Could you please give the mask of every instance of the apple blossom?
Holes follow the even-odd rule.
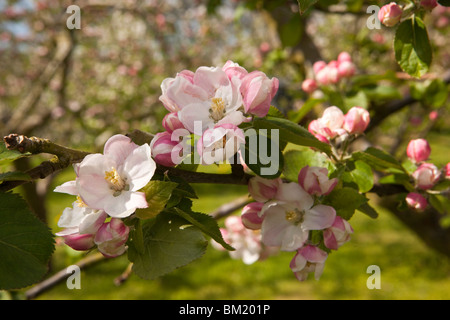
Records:
[[[428,159],[430,155],[431,151],[430,145],[429,144],[427,140],[423,139],[412,139],[408,144],[406,152],[409,159],[416,163],[424,161]]]
[[[346,61],[348,62],[352,62],[352,59],[349,53],[345,51],[344,51],[339,54],[337,59],[338,63],[341,63]]]
[[[113,218],[108,222],[103,224],[97,232],[95,236],[94,241],[98,249],[104,256],[109,257],[114,257],[118,256],[122,254],[126,251],[126,242],[128,239],[129,227],[125,225],[121,219]]]
[[[317,137],[318,136],[323,137],[327,139],[332,139],[341,134],[342,134],[342,127],[344,123],[345,118],[343,113],[337,106],[332,106],[325,109],[321,117],[315,120],[311,121],[308,127],[308,130]]]
[[[172,132],[164,131],[156,134],[150,143],[150,147],[153,159],[157,163],[167,167],[173,167],[179,163],[174,163],[177,161],[179,154],[182,150],[181,146],[179,141],[172,141]]]
[[[177,129],[184,129],[184,127],[180,120],[179,120],[177,112],[173,112],[166,114],[167,115],[163,118],[162,123],[163,127],[165,128],[167,132],[172,132]]]
[[[241,81],[248,73],[248,71],[237,63],[234,62],[230,60],[229,60],[223,65],[222,69],[227,75],[230,80],[234,77],[238,77]]]
[[[298,177],[298,181],[305,191],[311,195],[315,195],[320,196],[329,194],[334,188],[338,182],[338,178],[328,179],[328,169],[321,167],[316,167],[304,166],[299,173]]]
[[[242,83],[240,87],[240,91],[243,97],[243,103],[245,112],[248,113],[253,114],[259,117],[263,117],[267,115],[270,107],[271,101],[274,97],[279,87],[279,82],[277,78],[269,79],[262,71],[253,71],[245,76],[242,80]]]
[[[230,159],[237,153],[240,148],[241,144],[245,144],[245,137],[243,131],[233,124],[223,124],[206,130],[197,144],[197,151],[201,158],[203,164],[222,163]]]
[[[430,10],[432,10],[438,5],[437,0],[421,0],[420,2],[420,6],[426,10],[432,11]]]
[[[225,70],[219,67],[199,67],[195,72],[187,71],[180,73],[174,78],[166,78],[161,85],[162,93],[160,100],[170,112],[178,112],[178,118],[182,122],[183,126],[191,132],[200,135],[208,128],[212,128],[216,125],[224,124],[228,123],[238,125],[247,120],[241,109],[243,103],[241,94],[239,90],[241,86],[241,79],[237,76],[232,76],[230,80]],[[194,124],[196,121],[200,122],[202,132],[194,132]]]
[[[339,80],[339,73],[337,65],[332,63],[331,64],[329,63],[323,68],[319,70],[316,74],[316,79],[319,85],[328,85],[337,83]]]
[[[105,144],[103,154],[90,154],[85,157],[82,162],[74,166],[76,174],[76,180],[64,184],[54,190],[56,191],[79,195],[83,202],[92,209],[100,210],[104,210],[109,216],[121,218],[127,217],[133,213],[137,208],[146,208],[148,205],[143,192],[139,192],[151,179],[156,168],[156,164],[151,157],[151,151],[148,144],[139,146],[132,142],[131,139],[123,135],[113,135]]]
[[[260,211],[261,211],[264,204],[261,202],[251,202],[243,207],[241,215],[242,224],[248,229],[254,230],[258,230],[261,229],[263,218],[259,216]]]
[[[394,2],[392,2],[382,7],[381,8],[378,13],[378,18],[381,23],[388,27],[391,27],[395,25],[400,21],[403,11],[401,7]]]
[[[315,246],[311,245],[307,245],[297,250],[297,252],[293,258],[290,263],[290,267],[299,281],[303,281],[307,279],[309,273],[314,272],[314,277],[318,281],[323,272],[325,264],[328,254],[324,251]]]
[[[353,228],[351,226],[348,221],[339,216],[336,216],[335,220],[332,225],[332,226],[324,230],[323,234],[324,242],[325,246],[330,249],[336,250],[342,245],[350,240],[350,236],[353,232]]]
[[[282,183],[282,180],[280,178],[274,179],[266,179],[259,176],[255,176],[250,179],[248,185],[248,189],[250,194],[253,199],[259,202],[265,202],[269,200],[274,199],[277,193],[279,187]]]
[[[440,172],[437,167],[433,164],[429,163],[423,163],[416,169],[412,175],[415,181],[416,187],[422,189],[426,190],[431,188],[436,184],[440,177]]]
[[[325,68],[327,64],[325,61],[321,60],[317,61],[313,64],[313,70],[316,75],[322,68],[323,70],[324,66]]]
[[[406,197],[406,199],[405,199],[408,206],[418,211],[422,211],[427,207],[428,203],[425,197],[418,193],[414,192],[410,192]]]
[[[448,163],[447,163],[443,170],[444,171],[445,179],[450,179],[450,162]]]
[[[316,81],[313,79],[305,79],[302,83],[302,90],[308,93],[310,93],[314,92],[317,88],[318,87]]]
[[[284,183],[279,186],[275,200],[267,202],[261,211],[260,216],[264,215],[264,217],[261,229],[263,243],[268,246],[280,246],[280,250],[285,251],[293,251],[301,247],[308,238],[309,230],[321,230],[330,227],[335,219],[336,213],[333,207],[320,204],[314,206],[314,200],[299,184],[293,183]]]
[[[356,106],[353,107],[345,114],[343,128],[350,133],[355,134],[362,134],[366,129],[370,121],[370,116],[368,111],[361,107]]]
[[[356,71],[356,67],[355,66],[351,61],[346,61],[346,60],[338,63],[337,70],[338,68],[338,74],[339,78],[346,78],[350,77],[354,75]]]
[[[226,242],[236,250],[229,252],[230,257],[234,259],[241,259],[244,263],[249,265],[259,260],[263,249],[261,243],[261,235],[251,230],[245,228],[241,221],[240,217],[232,215],[226,218],[224,222],[226,228],[220,228],[221,233],[224,240]],[[219,250],[223,250],[223,247],[212,239],[211,243],[213,247]]]

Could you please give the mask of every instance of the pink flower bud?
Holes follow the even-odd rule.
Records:
[[[317,72],[316,77],[317,82],[321,85],[328,85],[337,83],[339,80],[339,74],[337,66],[328,64],[328,65],[323,68]]]
[[[317,84],[315,80],[313,79],[305,79],[302,83],[302,90],[306,92],[306,93],[310,93],[314,92],[317,88]]]
[[[443,170],[445,175],[445,179],[450,179],[450,162],[448,163],[447,163]]]
[[[254,230],[258,230],[261,229],[263,218],[259,216],[259,214],[264,204],[260,202],[253,202],[243,207],[241,217],[243,225],[248,229]]]
[[[95,237],[94,241],[97,246],[99,250],[104,256],[109,257],[114,257],[118,256],[122,254],[126,251],[126,246],[125,244],[128,239],[129,229],[123,222],[121,219],[113,218],[109,222],[105,223],[98,231]]]
[[[325,67],[326,67],[327,63],[324,61],[321,60],[316,62],[313,65],[313,70],[315,74],[316,74]]]
[[[245,112],[253,114],[259,117],[263,117],[268,114],[271,102],[277,91],[279,86],[279,82],[277,78],[269,79],[262,71],[253,71],[245,76],[242,80],[240,90],[243,97],[243,101]]]
[[[340,63],[345,62],[343,61],[352,62],[352,58],[351,58],[350,54],[344,51],[345,52],[341,52],[338,56],[337,62],[338,61]]]
[[[91,249],[95,244],[94,241],[94,234],[84,234],[74,233],[76,234],[71,234],[63,236],[64,240],[64,243],[73,249],[79,251],[83,251]]]
[[[430,155],[431,151],[430,145],[429,144],[427,140],[423,139],[414,139],[409,142],[406,152],[408,157],[409,158],[414,162],[416,163],[424,161],[428,159]]]
[[[357,134],[362,134],[366,129],[370,121],[370,116],[368,111],[360,107],[352,107],[345,116],[343,128],[350,133]]]
[[[440,172],[437,167],[433,164],[429,163],[422,163],[411,176],[415,179],[416,187],[424,190],[432,188],[437,182],[439,180],[440,176]]]
[[[323,271],[327,257],[328,256],[326,252],[313,245],[307,245],[297,250],[296,254],[290,263],[290,267],[299,281],[303,281],[307,279],[309,273],[314,272],[315,279],[318,280],[323,272]]]
[[[391,2],[391,3],[384,6],[379,10],[378,14],[378,18],[382,24],[383,24],[388,27],[391,27],[395,25],[400,21],[403,11],[401,7],[394,2]]]
[[[337,250],[342,245],[350,240],[350,236],[353,232],[353,228],[351,226],[348,221],[337,215],[333,224],[330,228],[325,229],[323,235],[324,239],[324,243],[326,247],[333,250]]]
[[[155,135],[151,142],[150,146],[153,157],[156,163],[160,164],[167,167],[172,167],[176,165],[174,162],[175,157],[172,157],[172,154],[180,151],[181,149],[178,148],[180,142],[176,141],[172,141],[172,134],[169,132],[160,132]]]
[[[306,166],[302,168],[298,176],[298,181],[305,191],[312,195],[326,195],[330,193],[334,188],[338,182],[337,178],[329,179],[328,176],[328,171],[326,168],[318,167],[312,167]]]
[[[354,64],[350,61],[343,61],[338,63],[338,74],[340,78],[345,78],[350,77],[354,75],[356,71],[356,68]]]
[[[162,123],[163,127],[170,133],[177,129],[184,129],[184,125],[181,122],[178,117],[178,113],[176,112],[172,112],[170,113],[169,113],[163,118]]]
[[[410,192],[406,197],[406,202],[408,206],[418,211],[422,211],[426,208],[428,203],[427,202],[426,198],[421,195],[421,194],[413,192]]]
[[[256,176],[249,180],[248,188],[249,192],[253,199],[259,202],[265,202],[271,199],[274,199],[278,189],[282,182],[281,179],[267,179]]]
[[[420,2],[420,6],[424,8],[425,10],[429,10],[430,11],[434,9],[438,4],[436,0],[421,0]]]

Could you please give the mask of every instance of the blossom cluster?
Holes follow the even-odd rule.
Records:
[[[76,179],[65,183],[55,188],[55,192],[66,193],[77,197],[70,208],[65,208],[57,224],[64,230],[55,234],[63,237],[66,244],[76,250],[88,250],[96,246],[105,257],[113,257],[124,254],[130,228],[122,221],[131,215],[139,208],[146,208],[148,204],[144,193],[139,191],[150,181],[157,166],[151,156],[150,146],[146,144],[139,146],[132,142],[130,138],[123,135],[113,135],[105,144],[103,154],[98,153],[87,155],[82,162],[74,164]]]
[[[321,275],[328,253],[311,239],[311,231],[321,231],[324,246],[329,250],[336,250],[343,244],[349,240],[353,230],[349,223],[338,215],[333,207],[321,203],[322,199],[332,191],[338,182],[336,178],[329,179],[327,168],[305,166],[298,175],[298,182],[285,182],[281,179],[267,179],[257,176],[250,179],[248,189],[254,201],[244,207],[241,216],[242,223],[245,228],[254,232],[259,231],[261,244],[268,248],[277,248],[282,251],[296,252],[290,264],[291,269],[299,280],[305,280],[310,272],[314,272],[316,280]]]
[[[180,144],[180,139],[193,134],[199,138],[196,149],[201,158],[201,163],[207,164],[220,163],[230,159],[235,155],[241,145],[245,143],[244,133],[238,126],[244,122],[250,122],[253,116],[264,117],[268,113],[271,102],[277,92],[279,84],[277,77],[270,79],[261,71],[248,72],[245,68],[231,61],[227,61],[222,67],[199,67],[195,72],[184,70],[178,73],[175,78],[167,78],[161,83],[162,94],[159,99],[169,112],[164,118],[162,124],[166,131],[156,134],[151,144],[152,154],[156,162],[162,165],[170,167],[179,164],[182,160],[179,155],[183,148]]]
[[[325,109],[321,117],[310,122],[308,129],[317,139],[323,142],[328,143],[332,142],[341,143],[350,137],[351,135],[363,134],[370,122],[370,115],[368,111],[361,107],[355,106],[350,109],[345,115],[341,109],[335,106],[332,106]]]
[[[323,86],[327,86],[329,85],[336,84],[342,80],[348,78],[352,77],[356,72],[356,67],[352,60],[350,54],[344,51],[339,54],[337,60],[333,60],[327,63],[322,60],[318,61],[313,64],[313,77],[305,79],[302,83],[302,90],[308,93],[311,93]]]
[[[435,164],[428,162],[431,152],[431,147],[426,139],[418,138],[420,139],[414,139],[409,141],[406,151],[407,156],[411,162],[417,166],[411,176],[414,182],[415,191],[407,193],[406,202],[408,206],[418,211],[422,211],[426,209],[428,205],[427,195],[427,191],[431,189],[442,179],[450,179],[450,163],[448,163],[440,170]]]
[[[393,27],[400,22],[403,15],[407,16],[407,11],[406,7],[404,8],[395,2],[391,2],[383,6],[382,6],[378,12],[378,18],[380,22],[384,25],[388,27]],[[420,10],[431,11],[438,6],[437,0],[421,0],[417,8]]]

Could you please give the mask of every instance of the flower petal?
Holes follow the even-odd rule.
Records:
[[[321,230],[330,227],[334,221],[336,216],[336,212],[334,208],[330,206],[324,205],[317,205],[310,209],[305,212],[304,220],[302,224],[303,227],[308,230]]]

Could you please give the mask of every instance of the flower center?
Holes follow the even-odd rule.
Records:
[[[291,211],[287,211],[285,214],[286,220],[296,225],[303,222],[304,220],[304,216],[305,212],[297,209],[295,209]]]
[[[126,184],[126,179],[124,179],[120,176],[115,168],[111,168],[113,169],[110,171],[105,171],[105,179],[110,185],[110,189],[114,190],[114,196],[116,196],[120,195],[121,191],[125,189],[125,190],[130,187]]]
[[[76,202],[76,203],[78,207],[88,207],[84,202],[79,195],[77,195]]]
[[[225,113],[225,103],[223,99],[221,98],[213,98],[211,99],[210,118],[212,119],[216,122],[220,120],[224,117]]]

